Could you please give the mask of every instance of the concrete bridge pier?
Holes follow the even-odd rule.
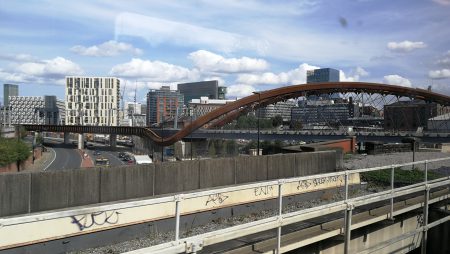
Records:
[[[109,142],[110,140],[109,144],[110,142],[110,147],[114,148],[117,147],[117,134],[110,134],[109,139],[110,139]]]
[[[70,133],[68,132],[64,132],[64,144],[69,144],[70,142]]]
[[[83,133],[81,133],[80,135],[79,133],[78,140],[78,149],[84,149],[84,142],[85,138]]]

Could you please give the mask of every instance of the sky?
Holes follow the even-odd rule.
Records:
[[[62,100],[65,96],[65,76],[79,75],[94,76],[113,76],[121,79],[121,92],[126,101],[132,101],[136,92],[136,101],[145,102],[145,95],[149,89],[159,89],[161,85],[169,85],[176,90],[176,84],[216,79],[220,84],[228,87],[228,98],[239,98],[255,92],[289,85],[306,83],[306,70],[329,67],[341,70],[341,81],[358,81],[383,83],[410,87],[425,88],[431,85],[433,91],[450,95],[450,0],[289,0],[279,1],[273,0],[181,1],[138,1],[82,0],[77,1],[35,0],[12,1],[0,0],[0,83],[19,84],[19,94],[25,96],[55,95]],[[0,89],[0,98],[3,102],[3,89]]]

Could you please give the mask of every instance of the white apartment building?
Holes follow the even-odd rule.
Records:
[[[112,77],[94,77],[72,76],[66,78],[66,101],[65,105],[66,111],[66,125],[84,125],[107,126],[118,126],[119,120],[120,92],[120,82],[118,78]]]

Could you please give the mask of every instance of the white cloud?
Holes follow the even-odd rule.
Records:
[[[238,84],[234,85],[228,86],[227,91],[227,97],[230,98],[240,98],[251,95],[252,93],[252,92],[256,91],[254,87],[250,85],[242,84]]]
[[[14,62],[34,62],[38,61],[38,59],[31,55],[27,54],[19,54],[15,55],[11,54],[0,54],[0,59],[2,60],[6,60]]]
[[[448,51],[446,51],[448,52],[444,54],[442,58],[437,61],[437,65],[438,64],[442,66],[450,66],[450,50]]]
[[[433,2],[443,5],[449,6],[450,4],[450,0],[433,0]]]
[[[354,82],[359,81],[361,77],[364,77],[369,75],[369,72],[368,72],[364,69],[361,67],[357,67],[353,70],[351,70],[348,77],[346,75],[341,69],[340,72],[340,81]]]
[[[101,44],[88,47],[77,45],[71,48],[70,50],[75,53],[80,55],[89,56],[100,57],[104,57],[115,56],[125,52],[130,52],[135,55],[139,55],[142,54],[142,50],[134,47],[130,44],[111,40]]]
[[[131,78],[148,81],[159,82],[164,82],[187,81],[196,80],[199,78],[199,74],[197,70],[190,70],[184,67],[179,66],[159,61],[155,61],[145,60],[137,58],[133,58],[130,62],[125,63],[116,65],[111,68],[110,74],[115,75],[126,78]]]
[[[193,61],[194,65],[202,71],[224,73],[231,73],[254,72],[263,71],[269,68],[269,64],[265,60],[246,57],[238,58],[224,58],[223,56],[204,50],[199,50],[189,54],[189,58]]]
[[[414,42],[406,40],[405,41],[399,42],[390,42],[387,44],[387,48],[392,51],[397,52],[401,52],[403,53],[410,52],[416,49],[419,49],[427,47],[427,46],[424,42],[418,41],[420,42]]]
[[[429,72],[428,76],[433,79],[443,79],[450,78],[450,69],[442,69],[440,70],[435,70],[429,71]]]
[[[302,63],[298,68],[291,70],[287,72],[282,72],[278,74],[275,74],[271,72],[267,72],[260,74],[242,74],[238,75],[237,82],[239,83],[251,85],[263,84],[270,85],[286,85],[301,84],[306,83],[306,71],[309,70],[317,69],[320,67],[313,66],[306,63]]]
[[[75,63],[62,57],[58,57],[48,60],[38,60],[27,55],[23,55],[26,57],[17,57],[23,61],[26,59],[34,61],[32,62],[23,62],[17,65],[14,65],[10,70],[0,70],[0,79],[6,82],[26,83],[49,84],[54,84],[63,85],[65,76],[72,75],[80,75],[84,73],[81,67]]]
[[[124,35],[129,36],[137,36],[146,39],[151,45],[169,44],[187,47],[192,46],[198,48],[207,48],[225,52],[231,52],[244,49],[251,50],[255,50],[260,53],[264,53],[267,47],[267,42],[260,41],[243,35],[207,28],[200,26],[147,16],[133,13],[123,12],[116,17],[115,34],[116,38]]]
[[[79,75],[83,73],[83,71],[79,65],[73,62],[62,57],[57,57],[50,60],[44,60],[40,62],[27,62],[19,65],[16,69],[20,73],[31,76],[37,77],[54,79],[63,78],[69,75]]]
[[[384,83],[391,84],[391,85],[395,85],[407,87],[412,87],[411,82],[407,79],[398,75],[386,75],[388,76],[384,76]]]

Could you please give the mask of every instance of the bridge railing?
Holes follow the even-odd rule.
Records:
[[[393,219],[396,215],[421,207],[416,205],[405,210],[394,211],[394,199],[417,192],[425,191],[424,210],[424,223],[420,228],[420,232],[425,232],[431,228],[450,220],[450,216],[428,224],[428,206],[442,199],[436,199],[430,200],[430,190],[450,185],[450,176],[429,180],[428,171],[430,163],[448,162],[450,157],[436,159],[362,169],[344,171],[340,172],[271,181],[243,186],[228,187],[215,190],[179,195],[174,198],[176,208],[175,216],[176,220],[174,241],[129,252],[129,254],[152,253],[193,253],[207,246],[268,230],[277,229],[277,240],[276,253],[281,253],[281,227],[318,217],[339,212],[345,212],[345,226],[340,230],[345,232],[345,253],[350,253],[348,245],[350,240],[352,211],[357,207],[382,201],[390,200],[390,211],[386,219]],[[216,195],[226,197],[228,193],[240,190],[259,188],[266,189],[276,185],[278,190],[274,193],[278,201],[278,214],[271,217],[202,234],[181,239],[179,227],[181,202],[188,202],[189,198]],[[304,188],[314,192],[323,188],[317,187],[327,184],[331,181],[344,183],[342,185],[336,184],[337,187],[344,186],[344,199],[340,201],[294,212],[283,213],[283,199],[290,190],[292,182],[299,188]],[[350,186],[355,183],[355,176],[359,179],[359,174],[386,170],[390,171],[390,188],[381,192],[350,198]],[[423,181],[400,187],[395,187],[395,171],[414,166],[423,166],[424,177]],[[402,239],[409,236],[405,235]],[[445,198],[449,197],[448,193]]]
[[[450,185],[450,177],[446,176],[431,180],[427,178],[429,164],[441,162],[450,167],[449,158],[444,158],[378,167],[283,179],[240,185],[148,199],[135,200],[97,206],[92,206],[3,218],[0,219],[0,249],[84,234],[167,218],[175,218],[174,239],[170,242],[131,252],[132,253],[170,253],[193,252],[206,246],[272,229],[277,229],[277,245],[274,249],[281,250],[281,227],[325,215],[345,211],[347,225],[340,230],[345,232],[347,246],[352,228],[351,223],[352,210],[356,207],[381,201],[390,200],[391,208],[389,214],[382,219],[391,218],[406,211],[417,209],[420,205],[394,211],[393,199],[417,192],[425,192],[424,212],[428,210],[428,205],[439,200],[435,198],[430,198],[430,190],[440,187]],[[188,237],[181,237],[180,230],[180,218],[184,215],[254,202],[277,199],[277,211],[274,216],[243,224],[223,229]],[[351,187],[361,183],[360,174],[388,169],[391,173],[400,167],[410,167],[416,165],[424,165],[424,181],[396,188],[394,176],[391,179],[390,188],[377,193],[356,197],[351,197]],[[343,190],[343,200],[311,208],[283,213],[283,198],[304,193],[328,190],[337,188]],[[430,227],[425,219],[425,230]],[[444,199],[449,197],[447,193]]]

